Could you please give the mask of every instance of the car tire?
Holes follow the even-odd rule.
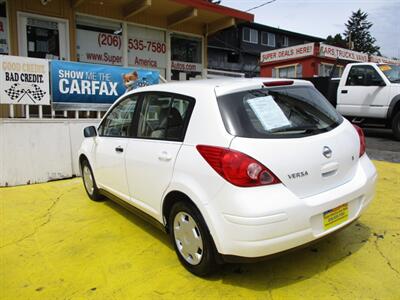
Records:
[[[400,109],[394,116],[392,120],[392,131],[394,136],[396,140],[400,140]]]
[[[94,201],[100,201],[104,200],[104,198],[100,193],[95,181],[92,169],[88,161],[86,159],[84,160],[83,160],[81,164],[81,168],[82,178],[85,190],[90,199]]]
[[[206,224],[201,214],[193,204],[182,201],[174,204],[169,215],[169,233],[175,250],[179,260],[186,269],[195,275],[203,277],[212,273],[215,272],[218,266],[215,258],[216,250],[213,241]]]

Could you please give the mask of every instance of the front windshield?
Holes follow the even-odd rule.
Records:
[[[400,66],[396,65],[388,64],[379,65],[379,67],[380,69],[388,79],[390,82],[395,83],[400,83]]]

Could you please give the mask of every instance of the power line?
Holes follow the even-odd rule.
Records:
[[[271,0],[269,1],[268,1],[264,3],[257,6],[251,8],[245,11],[248,12],[255,9],[262,7],[266,5],[274,2],[278,0]]]

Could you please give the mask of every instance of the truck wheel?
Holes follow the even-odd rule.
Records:
[[[392,120],[392,128],[393,134],[396,140],[400,140],[400,111],[398,111],[395,115],[393,119]]]

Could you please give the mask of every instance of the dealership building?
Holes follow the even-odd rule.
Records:
[[[82,131],[84,127],[97,124],[109,106],[120,96],[130,89],[146,85],[174,80],[188,80],[207,77],[207,37],[219,31],[243,22],[253,22],[254,15],[202,0],[6,0],[0,1],[0,186],[6,186],[40,182],[80,175],[77,152],[83,138]]]
[[[128,67],[129,66],[158,70],[162,80],[186,80],[205,76],[207,67],[207,37],[216,32],[243,22],[252,21],[254,15],[201,0],[85,0],[73,0],[69,1],[55,0],[2,0],[0,5],[1,21],[0,53],[28,57]],[[6,108],[2,107],[0,116],[4,116]]]

